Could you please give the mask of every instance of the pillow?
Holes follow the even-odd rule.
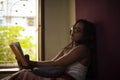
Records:
[[[48,66],[46,67],[37,67],[33,68],[33,70],[32,71],[36,74],[43,77],[52,77],[50,78],[54,77],[58,77],[64,74],[66,69],[65,67],[55,66]]]

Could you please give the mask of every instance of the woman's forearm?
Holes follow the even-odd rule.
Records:
[[[55,62],[53,61],[39,61],[41,62],[34,61],[30,61],[30,66],[36,67],[43,66],[57,66]]]

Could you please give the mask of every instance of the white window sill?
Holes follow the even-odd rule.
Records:
[[[3,72],[10,71],[18,71],[20,69],[18,68],[9,68],[7,69],[0,69],[0,72],[5,71]]]
[[[19,68],[4,68],[6,69],[2,68],[4,69],[0,69],[0,73],[5,73],[8,72],[6,73],[11,72],[15,72],[19,71]]]

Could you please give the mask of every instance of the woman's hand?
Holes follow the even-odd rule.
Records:
[[[18,57],[15,57],[19,66],[20,69],[30,69],[33,68],[29,65],[27,66],[23,66],[21,62],[20,63],[19,59],[16,58]],[[28,63],[30,62],[29,55],[25,55],[25,59],[29,62]]]

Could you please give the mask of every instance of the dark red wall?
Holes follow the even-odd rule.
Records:
[[[120,48],[120,0],[76,0],[76,19],[86,19],[91,21],[95,23],[96,23],[97,31],[97,48],[98,70],[98,80],[120,80]]]

